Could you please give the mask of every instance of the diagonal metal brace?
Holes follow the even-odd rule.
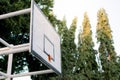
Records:
[[[11,45],[1,38],[0,37],[0,42],[4,45],[8,47],[12,47],[12,45]]]

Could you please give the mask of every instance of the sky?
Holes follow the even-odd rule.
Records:
[[[119,37],[120,31],[120,27],[119,29],[120,23],[119,21],[120,17],[120,10],[119,12],[120,4],[120,0],[54,0],[54,13],[57,17],[57,18],[62,20],[65,15],[67,22],[68,27],[71,24],[72,20],[75,16],[78,17],[78,30],[77,30],[79,33],[79,29],[81,25],[82,27],[82,24],[84,12],[87,12],[89,17],[92,28],[93,33],[93,37],[95,44],[96,42],[95,35],[97,20],[97,13],[100,8],[104,8],[105,9],[107,14],[108,14],[109,22],[112,32],[114,42],[115,50],[118,55],[120,55],[120,48],[119,50],[120,44],[119,46],[120,39],[120,35]],[[29,76],[28,77],[24,77],[13,79],[16,80],[31,80]],[[96,45],[95,49],[99,48],[98,47],[98,45]]]

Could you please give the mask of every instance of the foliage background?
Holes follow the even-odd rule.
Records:
[[[62,80],[119,80],[120,78],[120,61],[119,56],[116,56],[116,52],[114,50],[112,35],[111,28],[110,30],[109,20],[106,13],[104,9],[100,9],[98,12],[98,18],[96,28],[97,34],[96,32],[98,42],[100,43],[99,50],[96,50],[92,47],[94,47],[94,43],[92,37],[92,33],[91,26],[89,18],[86,11],[85,15],[84,13],[84,18],[81,26],[84,27],[80,30],[78,38],[78,44],[75,44],[75,34],[77,27],[77,17],[74,18],[70,26],[67,26],[65,17],[64,16],[63,20],[58,20],[54,14],[52,9],[53,7],[54,1],[52,0],[36,0],[36,1],[44,13],[48,18],[56,30],[59,34],[61,38],[61,43],[62,63],[62,69],[63,75]],[[29,43],[29,28],[30,22],[29,24],[30,18],[30,14],[26,14],[28,15],[22,15],[10,18],[4,20],[0,20],[0,37],[7,41],[8,43],[16,45],[17,44]],[[34,71],[46,69],[48,68],[45,65],[40,62],[34,57],[29,54],[25,54],[29,52],[25,52],[15,55],[14,54],[12,73],[19,73],[24,71],[24,66],[28,66],[28,71]],[[2,14],[30,7],[30,0],[0,0],[0,14]],[[60,79],[60,77],[55,75],[56,74],[47,74],[45,75],[37,75],[31,76],[31,80],[56,80]],[[0,70],[4,72],[6,72],[7,62],[7,56],[3,55],[0,59]],[[96,58],[96,54],[97,54],[100,53],[100,57],[101,65],[99,65],[98,64]],[[109,61],[107,55],[106,57],[106,53],[111,55]],[[1,43],[0,45],[1,48],[4,47]],[[98,70],[100,66],[102,66],[102,69]],[[104,27],[105,29],[102,28]],[[104,49],[107,48],[106,50]],[[35,67],[38,66],[40,67]]]

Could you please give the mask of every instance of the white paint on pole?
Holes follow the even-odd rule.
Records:
[[[10,75],[11,75],[12,71],[12,66],[13,58],[13,54],[9,54],[8,57],[8,61],[7,70],[7,74]],[[11,78],[7,78],[7,80],[11,80]]]
[[[29,51],[29,43],[25,43],[27,44],[16,45],[11,48],[10,47],[0,48],[0,55],[5,55],[17,53],[28,51]]]
[[[2,76],[7,77],[9,76],[5,73],[0,71],[0,76],[1,74],[0,78]]]
[[[11,45],[1,38],[0,37],[0,42],[6,46],[9,47],[13,47]]]
[[[10,78],[20,77],[27,76],[36,75],[40,74],[38,75],[43,74],[54,73],[54,71],[50,69],[48,70],[44,70],[32,72],[24,73],[19,74],[9,75]]]
[[[31,14],[31,28],[30,32],[31,37],[30,40],[31,38],[30,43],[31,41],[30,45],[30,49],[31,53],[45,64],[50,68],[54,70],[56,73],[61,75],[61,59],[60,44],[60,38],[58,34],[48,20],[37,5],[33,0],[31,11],[32,9]]]
[[[18,11],[12,12],[5,14],[0,15],[0,20],[3,19],[12,17],[24,14],[30,13],[31,9],[29,8],[27,9],[20,10]]]
[[[1,76],[0,75],[0,80],[2,80],[3,78],[3,80],[7,77]]]
[[[55,72],[51,69],[47,70],[44,70],[31,72],[24,73],[14,74],[13,75],[11,74],[9,75],[2,72],[0,72],[1,75],[4,75],[2,76],[0,76],[0,79],[13,78],[26,76],[36,75],[40,74],[38,75],[44,74],[53,73]]]

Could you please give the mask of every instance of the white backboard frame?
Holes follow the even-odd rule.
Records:
[[[58,34],[50,23],[47,18],[42,12],[37,4],[32,0],[31,5],[31,19],[30,34],[30,52],[41,61],[50,68],[54,70],[57,74],[61,75],[62,74],[61,69],[61,57],[60,42],[60,38]]]

